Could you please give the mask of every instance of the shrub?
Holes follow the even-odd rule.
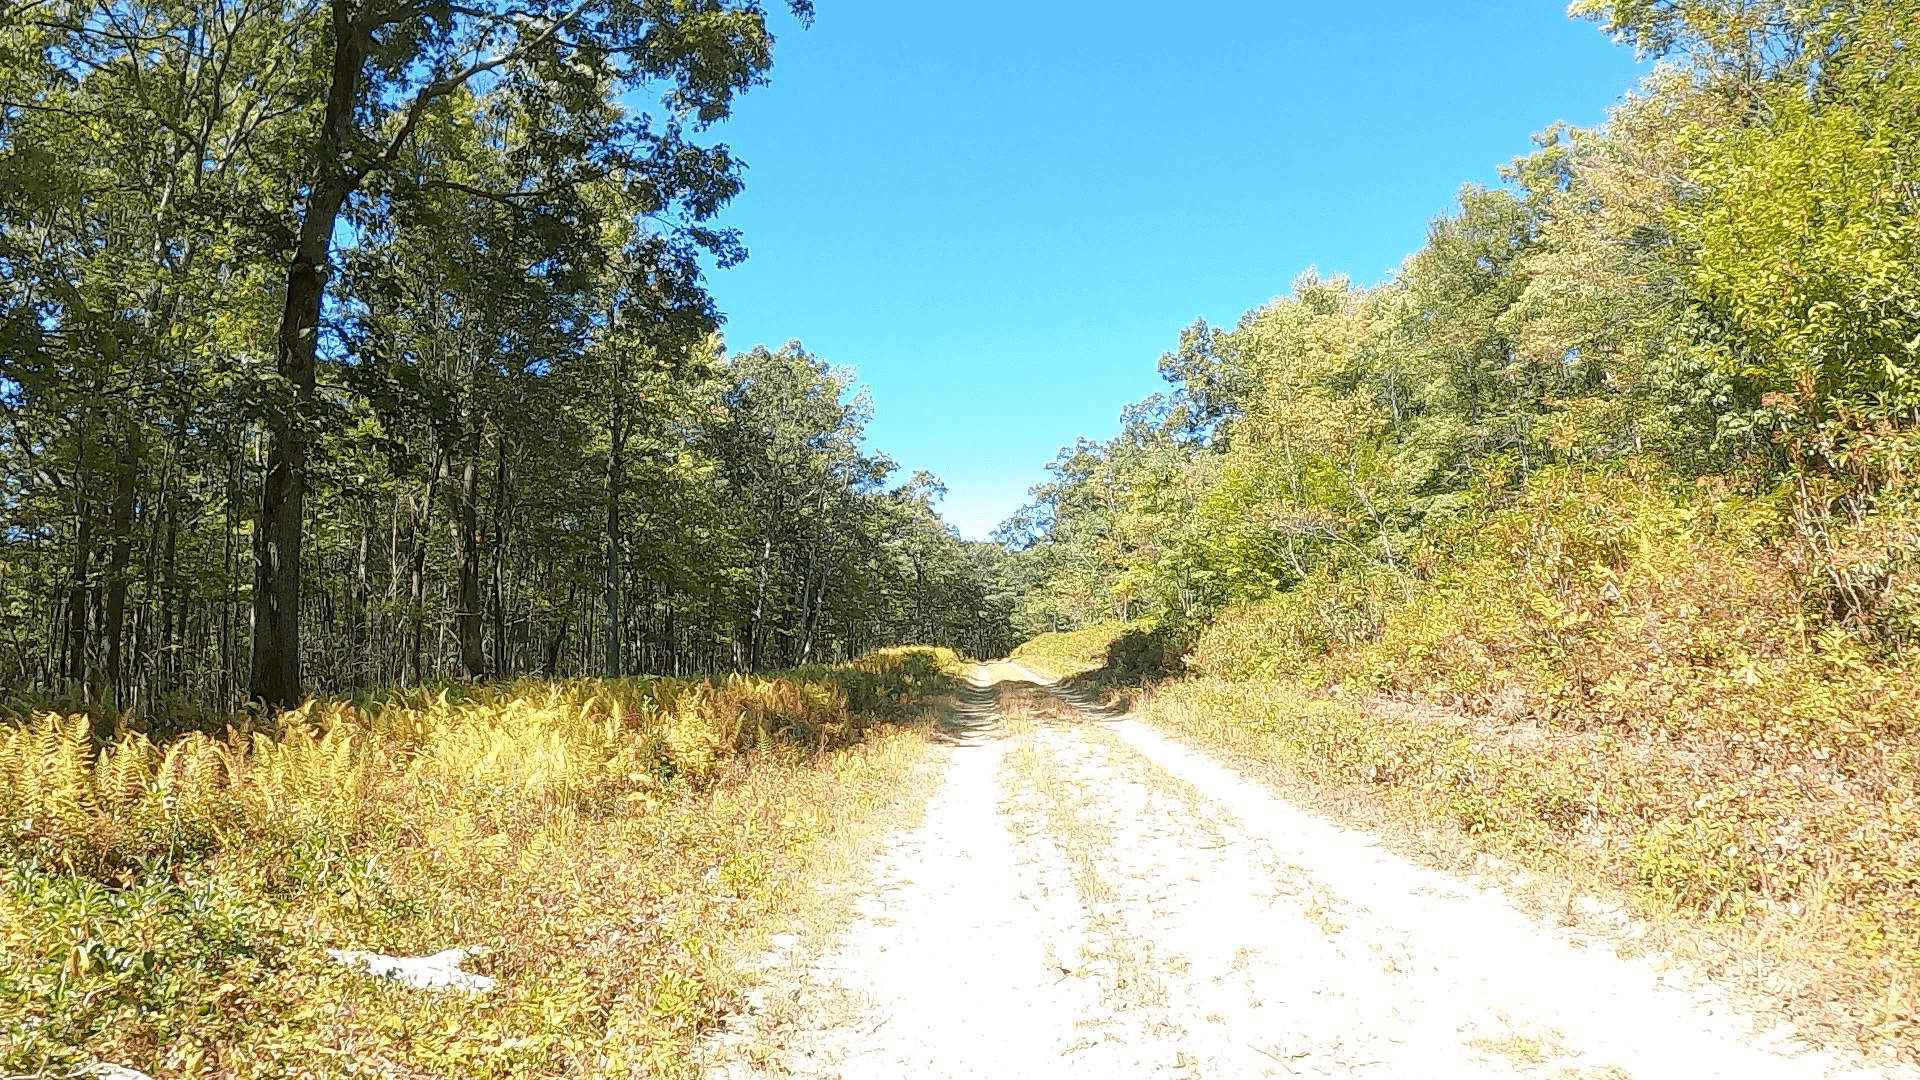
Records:
[[[1282,599],[1227,613],[1202,639],[1194,661],[1203,678],[1162,688],[1150,708],[1209,740],[1356,792],[1420,821],[1456,828],[1468,844],[1542,869],[1577,867],[1651,911],[1724,924],[1790,920],[1783,932],[1821,974],[1806,993],[1809,1007],[1880,1017],[1856,1036],[1911,1047],[1920,1022],[1903,990],[1920,954],[1920,669],[1862,622],[1823,622],[1819,564],[1799,533],[1782,527],[1790,496],[1744,494],[1714,482],[1684,485],[1633,471],[1542,470],[1508,506],[1480,511],[1459,534],[1433,537],[1429,576],[1313,578]],[[1376,619],[1372,633],[1343,632]]]
[[[1103,671],[1111,677],[1123,683],[1134,683],[1176,676],[1184,672],[1186,647],[1178,634],[1163,625],[1148,630],[1130,629],[1113,640],[1108,646]]]

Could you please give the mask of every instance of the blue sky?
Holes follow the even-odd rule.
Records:
[[[751,91],[716,134],[748,162],[747,189],[723,217],[744,232],[751,258],[711,277],[732,350],[796,339],[829,362],[853,367],[876,400],[869,444],[947,481],[946,518],[975,539],[1022,504],[1058,450],[1079,435],[1111,436],[1123,405],[1162,388],[1156,360],[1197,316],[1223,325],[1282,291],[1306,266],[1376,282],[1417,246],[1464,180],[1495,181],[1499,164],[1529,149],[1528,135],[1556,120],[1596,124],[1641,71],[1631,54],[1550,0],[1308,3],[1225,0],[1192,6],[1085,0],[980,0],[966,5],[887,0],[819,0],[815,25],[803,30],[782,16],[771,85]]]

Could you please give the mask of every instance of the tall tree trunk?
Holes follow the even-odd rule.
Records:
[[[103,701],[111,708],[120,709],[126,682],[124,667],[126,624],[126,605],[136,478],[140,449],[140,429],[137,421],[130,419],[128,432],[117,452],[115,466],[115,489],[110,514],[111,545],[107,570],[104,626],[107,644]],[[112,730],[102,730],[95,733],[110,738]]]
[[[453,489],[454,509],[452,525],[456,564],[455,631],[461,662],[469,677],[479,679],[486,677],[487,667],[484,649],[479,573],[479,541],[477,483],[477,462],[481,439],[481,421],[475,413],[469,417],[457,482]]]
[[[816,611],[823,598],[826,580],[825,560],[831,557],[831,542],[827,541],[827,555],[822,557],[823,534],[828,531],[826,514],[827,492],[822,485],[816,510],[816,522],[802,579],[796,659],[798,664],[803,665],[810,662],[812,654]],[[814,589],[814,572],[817,564],[821,570],[819,592]]]
[[[354,114],[358,102],[367,38],[353,18],[357,7],[351,0],[332,0],[334,53],[328,97],[318,145],[318,157],[302,210],[276,341],[277,373],[291,384],[294,400],[291,407],[274,410],[268,421],[269,445],[253,539],[252,622],[249,697],[273,707],[293,707],[303,697],[300,624],[301,560],[308,441],[300,408],[312,397],[316,383],[316,334],[326,281],[330,271],[330,247],[338,216],[357,181],[346,154],[355,137]]]
[[[163,529],[160,588],[161,625],[158,638],[155,695],[171,692],[177,684],[185,645],[183,636],[186,609],[178,585],[178,542],[180,527],[180,478],[175,476],[167,489],[163,505]]]
[[[371,589],[369,577],[369,554],[372,523],[364,517],[359,524],[352,579],[348,592],[347,616],[348,662],[351,666],[349,678],[351,686],[371,685],[373,664],[370,655],[371,634],[367,624],[371,602]],[[370,515],[371,507],[365,509]]]
[[[561,610],[561,618],[546,647],[544,661],[540,674],[550,678],[558,677],[560,671],[561,653],[567,638],[577,598],[579,576],[572,576],[569,581],[567,602]]]
[[[663,585],[663,596],[665,603],[662,634],[664,647],[667,651],[667,673],[676,676],[682,674],[682,657],[676,629],[676,609],[671,578]]]
[[[388,572],[384,597],[384,613],[375,624],[383,633],[390,627],[395,631],[403,631],[406,625],[405,621],[392,618],[393,613],[401,610],[402,584],[408,580],[407,570],[411,562],[403,562],[401,543],[401,517],[411,504],[397,484],[390,515],[388,549]],[[380,662],[383,679],[390,669],[392,682],[404,684],[408,676],[407,666],[406,637],[400,634],[402,649],[386,651]]]
[[[231,585],[236,576],[235,514],[240,498],[245,489],[245,460],[240,440],[236,438],[230,449],[227,492],[222,504],[223,523],[222,536],[222,588],[219,594],[218,609],[219,667],[215,677],[215,690],[220,709],[228,709],[234,704],[235,688],[233,681],[237,666],[236,649],[237,632]]]
[[[762,662],[765,614],[765,604],[769,581],[772,546],[778,522],[785,509],[777,497],[767,518],[757,576],[756,594],[747,646],[747,670],[759,670]]]
[[[624,675],[621,604],[622,548],[620,505],[624,469],[623,452],[624,447],[622,377],[618,348],[610,343],[611,363],[609,441],[606,483],[605,588],[604,673],[609,679]]]
[[[407,685],[417,685],[425,676],[423,658],[424,635],[426,535],[436,485],[443,466],[441,455],[436,451],[431,462],[422,498],[413,515],[410,557],[409,610],[409,627],[406,679]]]
[[[83,495],[76,494],[77,518],[68,590],[64,677],[72,683],[84,685],[87,679],[88,627],[88,570],[91,557],[92,531],[91,511]]]
[[[490,603],[492,614],[494,644],[492,670],[501,675],[511,674],[512,660],[506,609],[505,576],[506,539],[510,525],[507,501],[507,466],[508,436],[503,430],[496,441],[496,466],[493,498]]]
[[[88,491],[85,431],[91,417],[83,415],[76,450],[75,481],[72,491],[75,520],[75,529],[67,594],[67,623],[64,636],[64,661],[62,675],[65,680],[84,690],[88,674],[88,577],[92,554],[92,506]]]
[[[759,563],[755,601],[747,646],[746,666],[748,670],[760,670],[766,595],[768,584],[773,537],[771,525],[763,540],[763,547]]]
[[[821,560],[819,584],[813,596],[811,613],[805,617],[805,633],[802,651],[802,664],[812,662],[815,640],[823,616],[829,589],[835,545],[830,541]]]
[[[50,574],[51,579],[47,584],[48,593],[47,618],[45,633],[46,654],[40,667],[40,682],[56,692],[66,676],[67,662],[65,649],[67,624],[65,598],[69,591],[69,583],[64,575]]]

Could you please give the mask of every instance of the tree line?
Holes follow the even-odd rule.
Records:
[[[726,356],[702,269],[743,259],[742,240],[716,217],[741,187],[740,164],[710,132],[742,92],[765,81],[773,38],[758,0],[572,0],[451,5],[432,0],[0,0],[0,650],[0,681],[19,702],[58,702],[158,721],[386,684],[524,674],[706,672],[810,663],[908,639],[987,653],[1003,647],[1010,603],[994,572],[996,547],[963,543],[935,513],[939,484],[862,447],[868,404],[850,378],[793,344]]]
[[[1225,329],[1196,322],[1160,362],[1172,390],[1128,408],[1119,436],[1065,449],[1030,506],[1003,526],[1027,631],[1138,617],[1196,627],[1227,607],[1345,581],[1430,578],[1446,568],[1448,537],[1470,532],[1479,511],[1511,502],[1546,470],[1650,469],[1681,483],[1731,483],[1775,524],[1817,619],[1900,651],[1920,635],[1920,506],[1913,498],[1920,400],[1920,6],[1909,0],[1803,4],[1779,0],[1578,0],[1571,9],[1661,62],[1599,129],[1549,128],[1495,187],[1469,185],[1398,272],[1374,287],[1308,272],[1284,295]]]

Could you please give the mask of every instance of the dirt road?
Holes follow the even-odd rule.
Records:
[[[1688,1078],[1792,1078],[1912,1075],[1898,1070],[1868,1070],[1794,1046],[1782,1031],[1765,1032],[1702,987],[1523,917],[1494,894],[1408,863],[1359,835],[1303,813],[1134,719],[1098,717],[1013,664],[981,668],[965,700],[943,782],[918,827],[893,839],[859,902],[859,916],[821,953],[793,955],[769,985],[770,1004],[733,1043],[760,1047],[758,1065],[736,1052],[715,1076],[791,1075],[845,1078],[1251,1076]]]

